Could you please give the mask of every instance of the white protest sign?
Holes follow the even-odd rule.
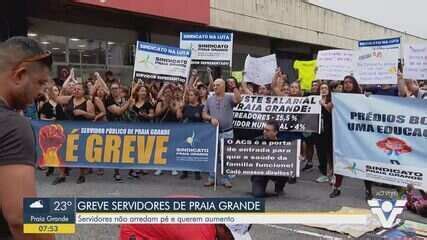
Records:
[[[359,83],[360,84],[397,84],[397,79],[398,61],[400,53],[400,38],[394,38],[390,39],[386,39],[362,41],[359,42],[359,48],[355,54],[355,76]]]
[[[223,66],[232,67],[233,41],[233,33],[211,32],[181,32],[180,37],[180,48],[192,50],[192,64],[196,65],[219,66]]]
[[[190,50],[167,46],[143,42],[138,41],[135,58],[134,73],[134,79],[148,79],[170,81],[186,82],[189,74],[191,61],[191,52]]]
[[[417,44],[415,45],[405,45],[404,50],[404,63],[403,74],[404,78],[413,79],[423,80],[427,79],[427,44],[420,45],[422,44]]]
[[[352,74],[354,72],[353,67],[354,67],[353,60],[353,50],[323,50],[318,52],[317,59],[317,65],[316,80],[343,80],[345,76]]]
[[[270,55],[258,58],[251,57],[250,55],[247,56],[245,61],[244,76],[244,81],[251,82],[256,84],[261,85],[271,84],[273,76],[274,76],[277,65],[276,54]]]

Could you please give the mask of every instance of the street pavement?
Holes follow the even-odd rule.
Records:
[[[76,184],[78,170],[73,170],[65,183],[56,186],[50,185],[57,173],[53,176],[46,177],[42,171],[37,172],[38,192],[41,197],[164,197],[170,195],[195,195],[203,197],[247,197],[251,188],[249,177],[236,177],[233,181],[233,189],[227,189],[219,185],[216,191],[211,188],[203,187],[203,183],[207,179],[207,175],[203,175],[203,179],[197,182],[191,173],[188,179],[181,180],[178,176],[171,176],[170,172],[164,172],[162,176],[146,175],[137,180],[126,178],[128,171],[122,171],[123,183],[118,183],[113,180],[113,170],[106,170],[104,176],[88,175],[85,184]],[[328,198],[332,187],[327,183],[317,183],[313,181],[318,177],[319,171],[315,169],[309,173],[303,172],[295,185],[286,185],[285,194],[279,197],[266,198],[266,205],[267,211],[291,211],[295,212],[330,211],[338,210],[343,206],[369,209],[365,199],[363,180],[345,178],[343,183],[341,196],[333,199]],[[351,237],[343,234],[300,225],[254,225],[250,232],[253,240],[300,239],[343,239]],[[107,240],[118,239],[118,225],[78,225],[76,235],[59,235],[56,239],[83,239],[100,239]],[[427,222],[427,220],[411,213],[404,211],[400,218],[423,222]],[[273,184],[269,183],[268,191],[273,192]],[[380,187],[374,187],[374,193],[384,189]],[[385,189],[387,191],[393,190]]]

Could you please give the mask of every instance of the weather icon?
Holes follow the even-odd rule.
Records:
[[[33,209],[39,209],[44,208],[43,203],[42,205],[42,200],[38,200],[36,201],[32,203],[31,203],[29,207]]]

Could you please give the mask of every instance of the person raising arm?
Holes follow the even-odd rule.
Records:
[[[233,107],[240,103],[241,97],[239,89],[235,86],[229,90],[233,92],[233,95],[225,94],[226,82],[222,79],[216,79],[213,85],[214,91],[214,95],[210,96],[207,101],[204,107],[203,111],[202,116],[204,120],[210,122],[214,126],[219,128],[219,139],[226,139],[233,138]],[[214,179],[214,172],[210,172],[208,181],[203,186],[210,187],[215,184]],[[225,176],[221,183],[227,188],[232,188],[231,180],[230,176]]]
[[[74,85],[73,92],[71,96],[55,96],[52,87],[48,88],[49,90],[49,97],[53,98],[57,103],[63,105],[64,107],[65,118],[68,120],[77,121],[82,121],[93,120],[95,117],[95,108],[92,102],[85,99],[87,89],[85,89],[82,83],[78,83]],[[60,168],[60,175],[52,183],[52,185],[56,185],[62,183],[66,181],[66,168]],[[76,183],[79,184],[86,182],[85,176],[86,172],[84,168],[80,168],[80,174]]]
[[[98,121],[105,121],[106,119],[106,114],[107,114],[103,99],[105,99],[104,95],[103,97],[104,91],[101,87],[96,86],[95,89],[94,95],[92,97],[92,101],[95,108],[95,117],[93,121],[95,122]]]
[[[122,121],[126,120],[125,114],[132,105],[133,107],[134,102],[133,97],[127,100],[121,96],[121,85],[117,82],[113,82],[110,87],[110,92],[111,94],[107,97],[105,102],[105,106],[107,110],[107,120],[113,122],[118,121]],[[114,173],[113,177],[116,182],[121,182],[122,180],[119,169],[114,169]]]
[[[199,80],[198,71],[197,69],[193,69],[192,68],[191,73],[188,83],[188,86],[190,86],[194,87],[198,84]]]
[[[97,71],[96,73],[95,71],[94,75],[96,79],[95,84],[95,88],[102,88],[104,92],[105,92],[107,96],[108,95],[110,94],[108,86]]]
[[[245,79],[245,74],[243,71],[243,80],[241,82],[241,93],[248,95],[254,95],[254,92],[249,89],[248,84]]]
[[[119,117],[123,115],[129,108],[129,107],[133,105],[133,99],[131,98],[127,101],[123,98],[121,97],[120,92],[120,85],[117,83],[113,83],[111,86],[111,94],[107,101],[107,104],[106,104],[108,112],[112,115]]]
[[[67,78],[64,82],[61,89],[60,95],[64,95],[68,96],[71,95],[73,90],[74,86],[77,82],[75,78],[74,68],[71,68],[69,76]]]

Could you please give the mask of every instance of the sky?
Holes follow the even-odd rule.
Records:
[[[426,19],[427,15],[427,0],[309,0],[309,2],[330,9],[361,19],[394,29],[421,37],[427,38],[427,23]]]

